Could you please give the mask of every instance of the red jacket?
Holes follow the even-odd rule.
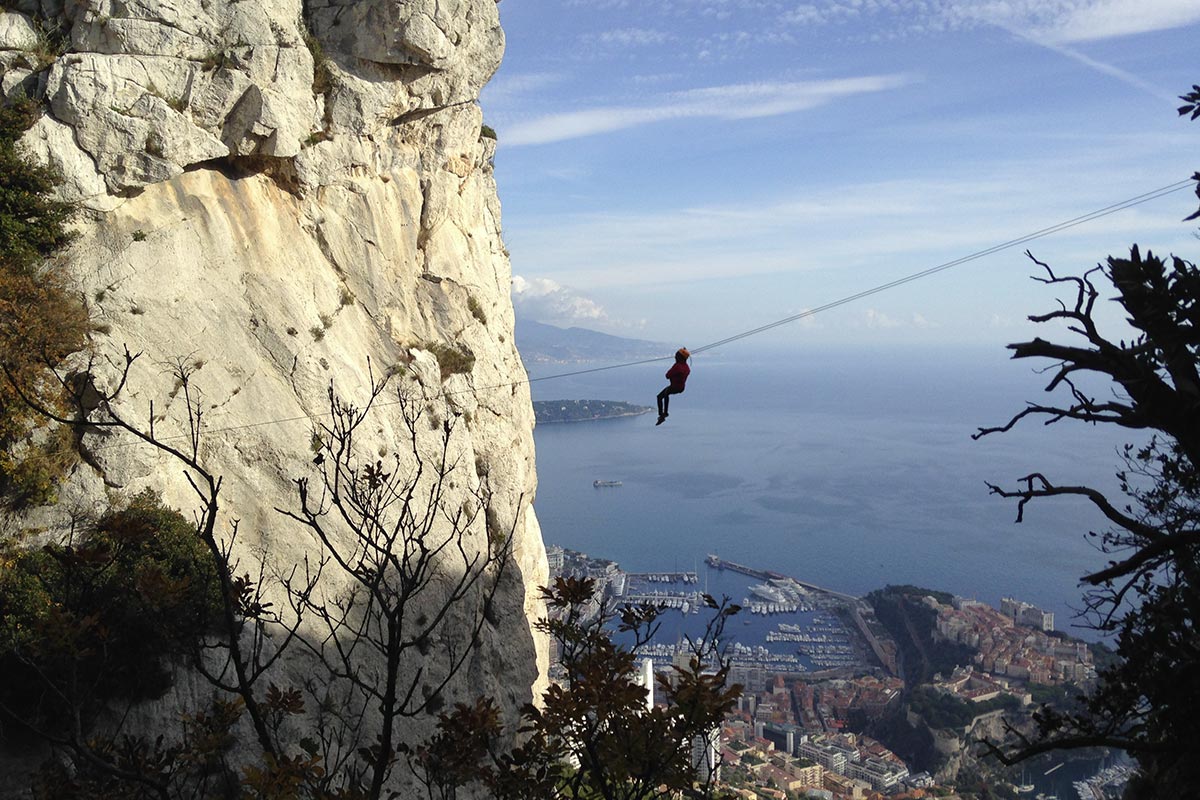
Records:
[[[666,372],[665,376],[670,382],[670,388],[680,393],[684,391],[686,381],[690,373],[690,367],[684,362],[677,362]]]

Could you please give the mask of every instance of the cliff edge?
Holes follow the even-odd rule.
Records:
[[[124,348],[141,354],[129,372],[117,409],[168,437],[187,433],[187,410],[168,365],[186,363],[203,395],[200,461],[222,480],[219,531],[239,521],[238,555],[262,554],[271,570],[281,574],[321,552],[313,533],[279,512],[297,509],[296,479],[314,476],[313,430],[329,414],[329,390],[352,402],[366,401],[372,375],[397,372],[393,383],[434,421],[410,435],[395,403],[378,402],[356,446],[426,456],[436,453],[441,423],[455,421],[450,455],[465,477],[449,488],[466,496],[488,481],[488,526],[512,534],[512,561],[473,655],[446,692],[448,702],[492,694],[509,715],[534,696],[546,669],[547,643],[530,625],[541,614],[536,589],[547,581],[545,554],[532,504],[536,487],[530,395],[514,340],[510,277],[492,165],[496,141],[483,135],[478,92],[498,66],[505,44],[493,0],[19,0],[0,13],[0,88],[7,97],[20,91],[44,103],[44,113],[23,140],[29,152],[62,173],[61,194],[82,208],[63,268],[88,307],[101,390],[120,380]],[[74,467],[56,505],[31,512],[38,525],[53,530],[109,495],[130,496],[149,486],[186,515],[197,500],[178,461],[126,435],[83,436],[84,459]],[[187,707],[201,684],[184,680],[146,719]],[[489,531],[480,529],[467,536],[468,546],[486,549]],[[415,722],[411,735],[429,732],[429,718]]]

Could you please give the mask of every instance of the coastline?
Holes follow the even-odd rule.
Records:
[[[543,424],[566,422],[585,422],[608,419],[616,419],[641,415],[654,410],[653,408],[618,400],[603,400],[597,399],[536,401],[532,401],[536,423]]]
[[[654,409],[647,407],[641,410],[608,415],[573,419],[538,420],[537,425],[585,423],[590,422],[639,416],[652,412]]]

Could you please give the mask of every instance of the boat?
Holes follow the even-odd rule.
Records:
[[[619,487],[623,485],[621,480],[594,480],[592,485],[596,488],[609,487]]]

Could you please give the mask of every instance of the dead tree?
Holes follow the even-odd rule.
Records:
[[[477,477],[456,451],[458,416],[432,419],[426,403],[397,389],[385,402],[389,379],[374,381],[369,396],[361,407],[341,400],[330,385],[328,418],[313,433],[317,477],[295,479],[299,508],[278,510],[307,528],[320,544],[322,554],[317,568],[325,571],[325,588],[319,592],[303,588],[290,594],[295,611],[308,617],[316,631],[306,643],[322,666],[310,689],[330,716],[321,733],[329,758],[328,770],[342,789],[373,799],[382,797],[403,740],[402,721],[437,712],[444,702],[443,694],[477,648],[481,631],[510,558],[511,532],[489,526],[490,493],[486,477]],[[385,404],[395,412],[403,449],[376,458],[378,450],[366,455],[367,420]]]
[[[1036,323],[1063,322],[1077,342],[1065,345],[1040,339],[1009,345],[1014,357],[1051,359],[1049,391],[1066,389],[1067,402],[1031,404],[1003,425],[980,429],[976,437],[1006,431],[1025,418],[1041,418],[1048,424],[1067,419],[1109,424],[1150,434],[1148,443],[1127,446],[1119,473],[1124,497],[1115,500],[1088,486],[1060,485],[1041,473],[1026,475],[1011,489],[989,484],[993,494],[1017,500],[1018,523],[1031,500],[1072,495],[1088,500],[1112,524],[1107,530],[1089,533],[1111,559],[1104,568],[1085,575],[1087,621],[1098,629],[1116,634],[1121,663],[1102,671],[1096,688],[1073,711],[1045,708],[1037,714],[1038,737],[1014,736],[1008,743],[986,743],[992,753],[1008,764],[1049,750],[1097,746],[1120,747],[1137,757],[1145,777],[1161,786],[1192,786],[1199,777],[1189,745],[1200,737],[1200,638],[1196,626],[1200,618],[1200,269],[1181,258],[1161,259],[1134,246],[1128,258],[1114,258],[1081,276],[1062,277],[1034,258],[1044,272],[1043,284],[1071,287],[1073,298],[1050,313],[1029,317]],[[1099,292],[1094,281],[1098,274],[1110,280],[1136,334],[1131,341],[1113,340],[1102,334],[1093,316]],[[1101,398],[1085,390],[1075,376],[1088,372],[1110,381],[1111,392]]]
[[[235,704],[216,699],[217,711],[199,711],[185,721],[182,739],[196,738],[201,727],[220,734],[212,725],[234,726],[243,713],[249,720],[261,755],[269,764],[283,761],[285,746],[279,739],[280,711],[287,694],[273,686],[263,691],[259,685],[293,643],[303,619],[299,615],[285,621],[263,597],[269,578],[264,561],[244,571],[237,555],[239,526],[235,519],[224,533],[218,528],[223,478],[206,468],[201,453],[205,422],[200,394],[192,380],[193,368],[181,358],[167,366],[184,408],[185,435],[161,435],[153,400],[148,405],[144,425],[117,408],[139,355],[126,350],[116,370],[115,388],[107,392],[99,390],[94,355],[79,369],[67,372],[46,367],[62,384],[70,416],[39,403],[5,367],[5,376],[24,402],[50,420],[73,429],[85,458],[96,448],[118,446],[110,437],[123,433],[174,459],[197,497],[193,520],[195,533],[211,557],[220,598],[219,613],[210,634],[197,641],[192,664],[217,691],[238,698]],[[200,753],[186,745],[149,744],[124,727],[128,710],[115,716],[119,721],[114,729],[91,731],[76,709],[66,713],[74,722],[63,731],[35,730],[50,746],[70,754],[78,766],[140,787],[160,798],[203,796],[203,786],[197,787],[185,762]],[[318,571],[299,578],[294,569],[280,579],[299,591],[311,590],[320,576]],[[212,751],[204,757],[223,755]]]

